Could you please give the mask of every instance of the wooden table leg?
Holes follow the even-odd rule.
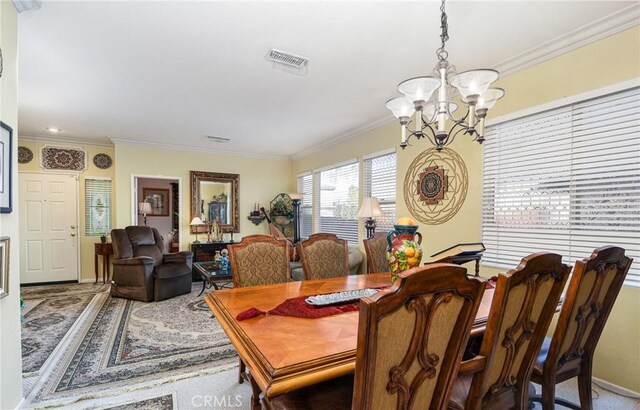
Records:
[[[251,386],[252,390],[252,394],[251,401],[252,410],[261,410],[260,396],[261,392],[260,388],[258,386],[253,378],[249,372],[249,379]]]
[[[98,257],[97,252],[94,256],[95,274],[95,283],[98,283],[99,274],[98,263]]]
[[[475,264],[475,276],[477,277],[479,276],[480,266],[480,260],[478,259],[476,259]]]
[[[109,256],[110,255],[106,254],[104,255],[103,256],[103,284],[104,282],[105,284],[109,277]]]

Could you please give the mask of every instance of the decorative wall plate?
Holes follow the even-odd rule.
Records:
[[[96,154],[93,158],[93,162],[96,167],[100,169],[107,169],[111,167],[113,162],[111,157],[107,154],[103,153],[98,153],[100,154]]]
[[[83,150],[68,148],[58,148],[46,146],[42,148],[42,168],[49,169],[80,171],[86,169],[86,154]]]
[[[18,162],[21,164],[25,164],[31,162],[33,159],[33,152],[28,148],[23,146],[19,146],[18,149]]]
[[[455,151],[445,147],[440,153],[434,148],[430,148],[419,154],[411,164],[406,174],[404,184],[404,199],[411,214],[421,222],[433,225],[441,224],[451,219],[460,209],[466,198],[468,187],[468,172],[463,160]]]

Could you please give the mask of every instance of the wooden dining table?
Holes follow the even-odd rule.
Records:
[[[235,318],[240,313],[252,308],[268,311],[290,298],[359,289],[384,287],[391,285],[388,272],[327,279],[293,282],[272,285],[218,290],[205,296],[205,300],[249,370],[253,392],[252,403],[254,409],[260,408],[260,391],[268,398],[354,372],[355,368],[358,325],[358,311],[311,319],[274,315],[260,316],[240,321]],[[494,290],[486,289],[472,329],[472,335],[482,333],[486,325]]]

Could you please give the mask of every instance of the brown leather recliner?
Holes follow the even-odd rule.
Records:
[[[193,253],[188,251],[162,255],[163,241],[157,229],[144,226],[130,226],[123,229],[112,229],[111,234],[114,252],[113,273],[113,279],[111,285],[111,292],[112,296],[149,302],[154,300],[159,301],[191,292],[192,280],[192,263]]]

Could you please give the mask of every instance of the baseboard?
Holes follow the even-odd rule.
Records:
[[[25,397],[22,397],[20,402],[18,404],[15,409],[17,410],[21,408],[25,401]]]
[[[102,283],[102,281],[100,280],[97,282],[95,280],[95,278],[82,278],[79,283],[98,283]]]
[[[605,389],[617,394],[627,397],[636,399],[640,399],[640,393],[634,391],[615,384],[609,382],[592,376],[593,383],[598,385]]]

